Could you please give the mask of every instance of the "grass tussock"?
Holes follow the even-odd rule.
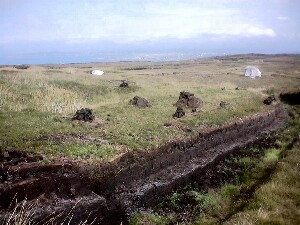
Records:
[[[34,217],[34,212],[26,209],[30,209],[32,206],[26,203],[28,202],[24,201],[15,206],[13,211],[4,219],[1,224],[4,225],[31,225],[35,224]]]

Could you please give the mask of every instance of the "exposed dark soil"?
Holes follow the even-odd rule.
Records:
[[[54,191],[58,194],[70,196],[77,192],[82,192],[78,188],[76,182],[68,187],[68,180],[78,180],[79,183],[78,173],[72,171],[72,165],[63,163],[42,163],[43,157],[41,156],[30,156],[24,152],[14,149],[9,149],[0,155],[1,166],[0,171],[0,203],[0,209],[7,208],[12,203],[14,199],[18,200],[29,199],[33,199],[39,196],[41,193],[46,194]],[[69,179],[65,179],[66,176]]]
[[[42,159],[38,157],[33,159],[25,153],[16,151],[4,152],[0,157],[1,167],[0,200],[1,219],[10,211],[9,205],[15,197],[19,202],[25,199],[32,204],[32,209],[38,221],[47,216],[62,213],[56,220],[61,222],[63,217],[72,211],[73,218],[69,224],[75,224],[88,218],[89,222],[96,219],[94,224],[118,224],[127,220],[123,217],[129,215],[143,208],[152,206],[161,200],[170,193],[198,180],[206,180],[207,173],[218,185],[228,178],[228,173],[216,179],[211,171],[218,171],[218,164],[231,154],[239,154],[240,149],[256,143],[270,144],[265,138],[267,134],[279,128],[285,121],[288,113],[279,105],[270,105],[268,111],[251,116],[242,118],[237,121],[216,128],[212,128],[201,133],[197,136],[184,140],[175,141],[148,151],[129,152],[112,162],[99,165],[76,165],[71,162],[58,161],[54,163],[44,163]],[[192,197],[187,195],[183,202]],[[215,185],[211,181],[208,186]],[[219,172],[222,174],[226,167]],[[77,206],[72,210],[73,205]]]
[[[300,105],[300,91],[297,91],[293,92],[281,93],[280,96],[281,101],[282,101],[288,104],[293,105]]]
[[[9,149],[0,155],[0,160],[1,164],[0,171],[0,212],[1,210],[0,223],[12,211],[16,204],[26,199],[28,207],[28,211],[33,211],[38,224],[44,224],[44,218],[54,218],[57,223],[67,224],[69,220],[64,223],[62,223],[71,212],[72,218],[72,224],[79,224],[80,221],[84,221],[92,212],[93,216],[89,221],[91,222],[96,215],[99,215],[98,224],[107,224],[101,221],[112,214],[118,215],[119,211],[114,210],[114,203],[110,203],[111,207],[108,211],[106,202],[104,198],[93,193],[87,178],[83,177],[83,175],[79,173],[77,167],[68,162],[43,163],[43,156],[31,156],[24,152],[14,149]],[[117,216],[118,220],[121,216]],[[72,208],[76,205],[75,209]]]

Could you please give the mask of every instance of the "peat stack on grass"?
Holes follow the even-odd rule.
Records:
[[[273,101],[277,100],[276,99],[274,95],[272,95],[268,97],[262,102],[267,105],[271,105]]]
[[[123,81],[122,82],[119,86],[120,87],[129,87],[129,84],[127,82]]]
[[[151,106],[151,105],[148,100],[144,98],[139,96],[135,96],[134,98],[129,101],[129,104],[136,106],[140,108],[152,107]]]
[[[178,107],[183,109],[184,108],[188,108],[192,109],[192,112],[196,112],[198,107],[199,108],[202,107],[203,103],[204,102],[200,99],[194,96],[194,94],[189,92],[183,91],[181,92],[180,93],[179,98],[177,102],[174,104]]]
[[[76,111],[75,115],[72,118],[72,120],[78,120],[88,122],[92,122],[95,118],[95,117],[92,112],[92,109],[87,108],[83,108],[81,109]]]

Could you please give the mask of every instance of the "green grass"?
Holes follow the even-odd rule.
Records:
[[[43,67],[33,66],[26,70],[18,71],[13,68],[0,68],[0,141],[2,149],[11,146],[31,151],[82,159],[109,160],[118,154],[132,150],[150,148],[167,142],[173,139],[183,139],[210,125],[218,125],[234,119],[261,111],[267,108],[261,103],[267,94],[272,93],[278,94],[280,90],[288,86],[296,86],[299,81],[292,78],[272,79],[271,74],[282,72],[276,62],[262,64],[265,74],[261,79],[254,80],[246,78],[242,75],[244,65],[239,65],[234,61],[217,63],[210,58],[202,61],[153,64],[148,62],[138,63],[93,64],[89,67],[102,67],[107,73],[103,76],[92,76],[86,72],[86,68],[66,66],[52,70]],[[184,90],[191,92],[204,101],[204,106],[196,113],[192,115],[188,109],[186,117],[179,119],[171,118],[177,108],[173,105],[177,100],[180,92]],[[76,110],[82,108],[92,108],[100,126],[93,124],[75,123],[70,120]],[[62,136],[69,137],[75,135],[83,137],[84,141],[73,143],[71,137],[63,143],[52,143],[50,137],[48,141],[41,141],[40,136]],[[144,97],[150,101],[152,108],[139,109],[127,103],[136,95]],[[99,138],[105,142],[100,145],[88,140],[84,137]],[[129,82],[129,88],[118,88],[122,80]],[[221,100],[230,103],[225,109],[218,106]],[[159,69],[131,70],[125,68],[154,68]],[[282,68],[287,68],[288,61],[281,61]],[[171,127],[165,128],[164,123],[172,123]],[[186,132],[186,127],[190,127],[193,132]],[[292,73],[295,68],[286,71]],[[235,72],[228,75],[226,71]],[[238,86],[240,90],[234,90]]]
[[[300,174],[299,170],[300,160],[300,144],[299,137],[300,125],[299,114],[292,123],[291,121],[292,126],[285,130],[284,135],[281,140],[285,144],[284,157],[277,165],[276,169],[269,182],[266,183],[258,188],[254,194],[254,198],[250,202],[244,211],[240,212],[235,215],[228,221],[224,224],[274,224],[283,225],[287,224],[292,225],[300,224],[300,213],[299,209],[300,201]],[[278,152],[269,152],[266,156],[265,160],[268,162],[278,159]],[[289,143],[293,143],[292,147]]]

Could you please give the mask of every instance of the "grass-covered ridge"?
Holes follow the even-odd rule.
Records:
[[[238,62],[229,57],[224,60],[218,59],[206,59],[195,61],[160,63],[109,63],[82,65],[66,65],[55,68],[39,66],[32,66],[25,70],[20,70],[10,67],[0,69],[0,144],[2,150],[9,146],[39,152],[90,160],[109,160],[117,154],[131,150],[148,148],[165,143],[173,139],[184,138],[209,125],[220,124],[233,119],[258,112],[266,108],[261,102],[269,93],[278,94],[283,90],[299,86],[300,80],[295,78],[299,69],[295,63],[290,65],[291,61],[300,60],[292,57],[269,57],[268,61],[259,60],[253,56],[253,58],[241,58]],[[179,119],[173,119],[172,115],[177,108],[173,105],[178,100],[179,92],[184,90],[191,92],[204,101],[204,106],[195,114],[188,112],[186,117]],[[70,119],[78,108],[92,108],[96,118],[96,123],[72,122]],[[243,76],[244,67],[249,64],[255,64],[261,69],[263,74],[262,78],[254,80]],[[150,101],[152,107],[144,109],[139,109],[127,103],[136,95],[144,97]],[[87,67],[107,71],[104,76],[98,77],[88,73]],[[122,80],[129,81],[129,88],[118,88]],[[224,108],[219,107],[220,100],[230,103],[228,107]],[[138,70],[126,69],[128,68],[144,68]],[[164,127],[165,122],[173,126]],[[279,75],[274,78],[273,74]]]

